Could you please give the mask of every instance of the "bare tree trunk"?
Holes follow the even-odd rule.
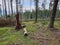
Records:
[[[4,16],[4,7],[3,0],[2,1],[2,2],[3,14]]]
[[[53,10],[52,15],[50,21],[49,27],[52,28],[54,28],[54,23],[56,15],[56,13],[58,2],[60,0],[54,0]]]
[[[13,8],[12,1],[14,0],[10,0],[11,8],[11,12],[13,18]]]
[[[36,13],[35,20],[35,24],[37,22],[38,12],[38,0],[35,0],[36,11],[35,15]]]
[[[8,1],[8,6],[9,14],[10,16],[10,9],[9,0]]]
[[[0,5],[0,15],[2,18],[2,15],[1,4]]]
[[[16,0],[16,24],[17,22],[16,27],[17,31],[19,29],[21,29],[21,23],[19,21],[19,17],[18,6],[18,0]]]
[[[7,11],[6,7],[7,9],[6,4],[6,0],[2,0],[4,1],[5,9],[5,14],[7,20]]]

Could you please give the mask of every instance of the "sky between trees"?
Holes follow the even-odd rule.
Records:
[[[31,10],[29,11],[33,10],[31,9],[35,10],[34,0],[21,0],[21,4],[23,5],[23,11],[27,10]],[[15,3],[16,5],[15,0],[13,0],[13,12],[16,12],[16,6]],[[49,6],[50,0],[46,0],[46,6],[45,4],[46,7],[44,8],[49,9]],[[39,0],[39,5],[40,9],[42,9],[42,5],[41,7],[43,1],[45,0]],[[8,7],[8,2],[11,0],[6,0],[7,10],[7,12],[9,12]],[[2,0],[0,0],[1,8],[3,13],[3,9]],[[11,10],[11,9],[10,8],[10,10]]]

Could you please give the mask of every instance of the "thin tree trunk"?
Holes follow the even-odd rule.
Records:
[[[36,13],[34,14],[36,14],[35,19],[35,24],[37,22],[38,12],[38,0],[35,0],[36,9]]]
[[[50,21],[49,27],[52,28],[54,28],[54,23],[56,15],[56,13],[58,2],[60,0],[54,0],[53,10],[52,15]]]
[[[16,29],[21,29],[21,23],[19,21],[19,17],[18,6],[18,0],[16,0],[16,20],[17,26],[16,24]]]
[[[10,9],[9,0],[8,1],[8,6],[9,14],[10,16]]]
[[[13,8],[12,1],[14,0],[10,0],[11,8],[11,12],[13,18]]]
[[[0,5],[0,15],[2,18],[2,15],[1,4]]]
[[[6,4],[6,0],[2,0],[4,1],[5,9],[5,14],[7,20],[7,13]]]
[[[2,1],[2,2],[3,14],[4,16],[4,7],[3,0]]]

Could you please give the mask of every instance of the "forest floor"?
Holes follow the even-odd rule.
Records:
[[[32,22],[23,22],[23,24],[25,24],[28,32],[28,36],[26,38],[24,35],[23,30],[17,31],[16,32],[15,27],[1,27],[0,30],[0,45],[60,45],[60,21],[55,21],[55,28],[54,29],[50,29],[49,30],[48,25],[50,23],[46,22],[47,23],[41,26],[41,22],[39,22],[35,24]]]

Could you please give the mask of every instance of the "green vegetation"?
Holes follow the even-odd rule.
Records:
[[[23,22],[23,24],[25,24],[28,31],[28,36],[26,38],[23,34],[23,31],[22,30],[18,31],[17,32],[14,28],[16,27],[1,27],[0,30],[0,45],[3,45],[14,44],[27,45],[36,45],[40,43],[38,41],[41,39],[34,39],[33,37],[38,34],[41,35],[37,32],[40,32],[40,29],[36,29],[40,26],[38,25],[41,25],[41,22],[39,22],[35,24],[32,22]],[[43,34],[49,37],[50,35],[51,37],[50,33],[50,30],[48,30]],[[60,26],[58,22],[55,22],[55,27],[59,28],[59,26]],[[59,45],[59,42],[55,43],[58,45]],[[48,42],[52,44],[51,45],[53,44],[50,42]],[[47,26],[47,24],[44,25]],[[44,28],[44,27],[43,26],[43,28]],[[42,29],[42,31],[43,31],[43,30]],[[39,37],[39,36],[38,35],[38,37]],[[36,38],[37,38],[37,37],[36,36]],[[35,41],[34,42],[34,40],[35,40]]]
[[[22,1],[21,0],[9,0],[8,2],[7,0],[2,0],[0,5],[0,12],[4,14],[0,15],[0,45],[60,45],[59,41],[60,42],[60,9],[59,9],[60,6],[59,6],[60,4],[59,3],[60,3],[60,1],[59,0],[54,0],[53,2],[52,0],[49,0],[49,2],[47,3],[46,1],[48,0],[43,0],[42,2],[40,2],[40,0],[35,0],[31,2],[31,1],[27,2],[30,3],[30,6],[27,7],[27,9],[24,9],[25,7],[24,3],[26,2],[22,0]],[[33,6],[34,9],[33,10],[31,6]],[[16,5],[13,7],[13,4]],[[41,3],[41,6],[39,6],[40,4]],[[33,2],[33,5],[32,5],[32,2]],[[23,29],[24,29],[24,32],[23,32]],[[27,31],[28,31],[28,34],[27,34]],[[33,6],[34,4],[35,6]],[[28,35],[27,37],[26,35]],[[15,4],[14,1],[15,1]],[[45,4],[48,4],[48,5]],[[50,5],[48,6],[48,5]],[[21,22],[23,22],[21,23]],[[27,25],[25,26],[25,25]],[[25,29],[25,28],[27,28]],[[26,30],[27,29],[27,31]],[[7,4],[8,3],[8,4]],[[26,5],[27,6],[27,5]],[[46,6],[47,6],[47,7]],[[14,8],[15,7],[15,8]],[[14,8],[14,9],[13,8]],[[31,9],[30,9],[31,8]],[[16,11],[15,11],[16,10]]]

